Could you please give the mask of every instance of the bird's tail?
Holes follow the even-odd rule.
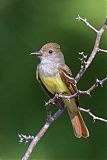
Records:
[[[75,136],[78,138],[84,137],[85,138],[89,137],[89,132],[87,128],[83,119],[79,110],[71,112],[68,107],[68,111],[73,127]]]

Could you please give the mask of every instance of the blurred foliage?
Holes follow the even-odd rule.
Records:
[[[39,60],[36,58],[29,56],[32,51],[37,50],[44,44],[48,42],[55,42],[59,43],[65,56],[66,62],[72,70],[73,74],[76,75],[80,67],[80,63],[78,59],[78,52],[83,51],[89,54],[93,47],[95,39],[95,33],[83,24],[75,20],[78,14],[88,19],[89,22],[94,26],[99,29],[104,22],[107,14],[107,0],[92,0],[88,1],[84,0],[77,1],[73,0],[56,0],[52,1],[48,0],[0,0],[0,75],[0,120],[0,160],[7,160],[11,159],[17,160],[21,158],[29,145],[19,144],[18,139],[18,133],[28,134],[33,135],[37,133],[45,121],[46,117],[44,103],[48,98],[41,89],[35,78],[35,70]],[[106,150],[107,144],[107,124],[97,121],[94,125],[91,118],[83,112],[83,116],[90,131],[90,138],[86,139],[75,139],[69,119],[66,110],[62,115],[51,127],[32,154],[31,159],[44,160],[71,160],[69,159],[78,160],[107,160],[107,154]],[[92,97],[85,96],[81,96],[80,103],[82,107],[90,108],[92,112],[101,117],[107,117],[107,84],[105,84],[103,88],[99,87],[92,93]],[[105,54],[99,54],[80,82],[78,87],[82,89],[86,89],[94,83],[96,78],[102,79],[107,73],[107,59]],[[107,50],[107,30],[102,38],[101,47]]]

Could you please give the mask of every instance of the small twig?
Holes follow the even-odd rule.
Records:
[[[78,16],[76,19],[76,20],[80,21],[80,20],[84,23],[91,29],[95,32],[97,33],[99,31],[93,27],[87,20],[85,17],[85,19],[83,18],[79,15]]]
[[[30,135],[28,136],[27,136],[23,134],[18,134],[18,136],[20,140],[19,141],[20,143],[24,142],[25,144],[28,143],[29,140],[33,140],[34,138],[35,137]]]
[[[98,49],[98,52],[102,52],[107,53],[107,50],[102,49]]]
[[[83,53],[85,52],[79,52],[79,55],[81,55],[81,59],[80,57],[79,59],[81,63],[81,69],[85,69],[86,64],[87,62],[86,63],[87,57],[88,56]]]
[[[28,159],[32,152],[34,148],[37,144],[38,142],[43,136],[46,132],[48,128],[49,128],[52,123],[53,122],[61,115],[66,107],[62,110],[59,109],[52,117],[51,121],[45,123],[42,128],[34,138],[28,148],[23,158],[21,159],[24,160],[28,160]]]
[[[90,111],[89,109],[85,109],[80,107],[79,108],[80,111],[88,113],[93,119],[94,123],[96,119],[97,120],[102,121],[107,123],[107,120],[103,118],[96,116],[91,112]]]
[[[52,105],[50,104],[55,104],[55,99],[59,98],[58,97],[58,94],[54,94],[56,95],[47,102],[45,102],[45,107]]]
[[[81,68],[79,72],[75,78],[75,83],[79,83],[78,82],[85,72],[90,65],[94,59],[96,55],[99,50],[99,45],[102,35],[107,27],[107,18],[106,21],[99,31],[98,31],[89,24],[86,19],[84,19],[79,16],[78,15],[77,19],[82,21],[89,27],[97,33],[95,44],[93,49],[88,59],[84,68]]]

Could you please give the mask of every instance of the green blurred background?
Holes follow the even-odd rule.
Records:
[[[35,73],[36,67],[39,62],[38,58],[28,55],[33,51],[38,50],[44,44],[48,42],[56,42],[60,44],[67,63],[73,72],[74,76],[79,72],[80,64],[78,52],[83,51],[88,54],[91,52],[95,41],[95,33],[83,24],[75,20],[78,14],[88,19],[98,30],[104,22],[107,14],[107,0],[78,0],[80,1],[72,0],[56,0],[52,1],[48,0],[0,0],[0,76],[0,150],[0,160],[17,160],[21,159],[29,144],[19,144],[18,134],[22,133],[28,135],[35,135],[40,130],[46,119],[46,114],[44,106],[44,102],[48,100],[48,98],[44,93],[35,79]],[[107,160],[107,124],[99,121],[93,124],[92,118],[85,113],[83,115],[90,132],[90,137],[87,139],[76,139],[74,136],[72,127],[66,110],[56,121],[51,127],[31,155],[30,159],[43,160]],[[107,84],[105,84],[103,89],[100,87],[94,90],[91,97],[85,96],[81,96],[80,103],[83,108],[90,108],[93,113],[101,117],[107,117]],[[96,78],[102,79],[107,73],[107,54],[99,54],[96,58],[93,63],[84,76],[80,81],[78,85],[78,89],[86,89],[94,83]],[[107,30],[102,37],[101,48],[107,49]]]

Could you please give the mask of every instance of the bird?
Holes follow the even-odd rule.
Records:
[[[36,51],[30,54],[32,55],[36,55],[40,59],[40,63],[37,66],[36,73],[36,77],[42,87],[50,97],[51,98],[52,98],[56,95],[54,94],[61,94],[65,96],[69,96],[75,94],[78,90],[74,79],[71,71],[67,65],[66,66],[64,56],[61,50],[60,45],[56,43],[51,42],[42,46],[40,50],[37,53]],[[59,98],[59,99],[56,103],[57,106],[61,109],[63,109],[65,105],[66,106],[67,106],[68,113],[73,127],[74,133],[74,134],[77,138],[81,138],[81,137],[85,138],[89,137],[89,132],[86,126],[81,114],[79,110],[79,97],[76,97],[71,99]]]

